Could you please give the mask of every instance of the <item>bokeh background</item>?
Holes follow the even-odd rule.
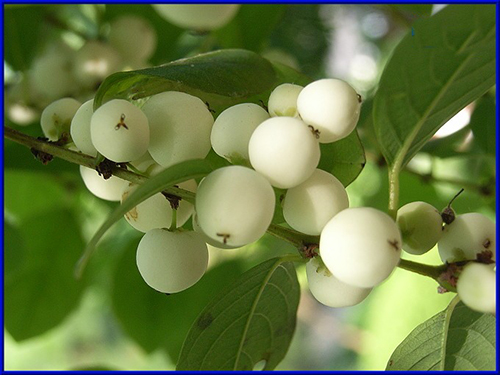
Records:
[[[64,282],[70,275],[83,247],[116,204],[99,200],[86,190],[75,165],[56,160],[45,166],[35,161],[27,149],[5,140],[4,159],[5,311],[8,323],[4,331],[4,366],[6,370],[68,370],[72,369],[173,370],[184,337],[197,314],[222,286],[259,262],[277,255],[295,251],[289,246],[267,235],[258,242],[234,252],[211,248],[210,272],[195,287],[178,295],[166,297],[149,289],[140,278],[135,265],[134,251],[140,236],[123,219],[106,236],[92,260],[84,280],[76,285]],[[373,135],[371,124],[371,100],[384,67],[401,38],[411,31],[414,23],[439,11],[446,5],[421,4],[395,5],[373,4],[243,5],[232,23],[211,34],[200,34],[179,28],[160,18],[149,5],[81,5],[5,6],[4,119],[6,125],[34,136],[40,136],[39,115],[46,102],[35,100],[25,86],[38,53],[55,40],[63,41],[74,52],[89,40],[106,37],[110,20],[125,14],[139,15],[149,21],[159,36],[157,50],[145,66],[152,66],[204,51],[221,48],[246,48],[293,67],[314,79],[333,77],[348,81],[364,98],[358,131],[365,148],[367,163],[360,175],[347,189],[352,206],[370,206],[385,210],[388,202],[387,171]],[[327,308],[314,300],[307,289],[304,266],[297,270],[303,290],[298,312],[298,326],[288,354],[277,370],[383,370],[393,350],[418,325],[446,307],[453,294],[437,294],[437,285],[433,280],[399,269],[358,306],[340,309]],[[453,204],[457,213],[480,212],[495,220],[495,94],[494,90],[463,110],[441,129],[401,175],[401,205],[416,200],[427,201],[441,210],[462,187],[466,190]],[[417,260],[428,264],[440,264],[438,252],[434,249]],[[60,252],[68,254],[63,257],[50,257]]]

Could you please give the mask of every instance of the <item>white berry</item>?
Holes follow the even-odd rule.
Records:
[[[372,289],[370,288],[361,288],[344,283],[334,277],[318,257],[310,260],[306,266],[306,271],[309,289],[316,300],[325,305],[331,307],[346,307],[355,305],[361,302],[368,296]]]
[[[238,161],[242,159],[249,160],[248,147],[249,141],[255,129],[265,120],[269,118],[269,114],[260,106],[252,103],[244,103],[230,107],[222,112],[215,121],[211,133],[211,143],[212,147],[217,154],[231,162]]]
[[[96,89],[99,84],[109,75],[119,70],[121,66],[121,59],[119,53],[112,47],[105,43],[97,41],[88,41],[81,49],[76,52],[73,65],[73,75],[80,85],[86,88]]]
[[[298,117],[297,104],[297,100],[299,95],[303,88],[303,86],[296,85],[294,84],[286,83],[278,86],[273,90],[269,98],[268,103],[268,107],[269,113],[271,117],[282,116],[294,117]]]
[[[434,247],[442,236],[443,222],[440,212],[433,206],[424,202],[419,201],[406,204],[398,210],[397,219],[397,223],[401,231],[403,242],[403,249],[410,254],[421,255],[425,253]]]
[[[266,231],[272,220],[275,204],[275,193],[267,180],[252,169],[240,166],[229,166],[215,170],[202,180],[198,189],[195,206],[199,224],[203,232],[213,239],[232,246],[242,246],[258,240]]]
[[[42,112],[40,122],[43,133],[50,141],[57,141],[63,133],[69,134],[71,122],[73,117],[81,105],[80,102],[72,98],[62,98],[48,105]]]
[[[346,137],[353,131],[359,118],[361,104],[357,93],[351,86],[342,80],[334,79],[323,79],[315,81],[304,87],[298,96],[297,103],[298,112],[305,123],[312,126],[320,132],[319,141],[322,143],[330,143]]]
[[[199,235],[193,232],[173,232],[163,229],[154,229],[147,232],[142,238],[138,246],[136,260],[139,271],[141,275],[147,284],[154,289],[163,293],[177,293],[190,287],[200,280],[207,268],[208,262],[208,250],[206,245],[202,240]]]
[[[349,207],[349,200],[345,189],[341,182],[333,175],[320,169],[316,169],[311,176],[304,182],[299,185],[288,190],[283,203],[283,214],[286,221],[293,229],[309,235],[319,235],[327,222],[339,212]]]
[[[229,22],[236,14],[241,4],[156,4],[152,4],[156,11],[165,19],[173,24],[182,28],[206,31],[220,28]]]
[[[192,216],[192,226],[194,231],[200,235],[205,243],[214,247],[221,249],[233,249],[241,247],[239,246],[233,246],[228,244],[224,244],[223,242],[215,240],[205,234],[199,225],[196,213],[194,212]]]
[[[494,265],[489,265],[472,262],[466,265],[459,277],[457,284],[457,292],[459,297],[465,305],[474,310],[484,313],[496,313],[496,273],[493,269]]]
[[[173,210],[170,203],[163,194],[158,193],[142,202],[125,214],[125,218],[128,223],[137,230],[145,233],[152,229],[159,228],[171,228]],[[192,204],[184,200],[180,200],[176,215],[176,226],[180,227],[189,219],[194,209]],[[178,184],[179,188],[195,192],[197,186],[195,180],[190,180]],[[137,189],[137,185],[129,183],[127,187],[123,192],[121,201],[122,203]]]
[[[80,166],[80,173],[85,185],[90,192],[99,198],[110,201],[120,201],[123,190],[128,186],[128,181],[119,178],[115,176],[111,176],[110,178],[105,180],[97,171],[86,167]]]
[[[104,104],[95,111],[91,119],[91,136],[92,142],[96,149],[100,153],[108,159],[118,163],[121,162],[128,162],[142,157],[148,150],[150,135],[148,120],[144,113],[137,107],[125,100],[119,99],[114,99]]]
[[[93,99],[82,104],[75,114],[71,122],[70,132],[73,141],[78,149],[82,152],[88,155],[93,156],[97,156],[97,151],[92,142],[91,137],[90,125],[93,112],[93,104],[94,100]]]
[[[156,32],[147,20],[137,16],[131,15],[125,15],[113,20],[110,25],[109,42],[123,57],[127,62],[140,62],[145,61],[150,58],[156,49],[157,39]]]
[[[211,149],[210,136],[214,120],[205,103],[198,98],[182,92],[170,91],[152,96],[142,108],[149,121],[151,133],[151,141],[149,147],[149,151],[153,159],[159,164],[166,167],[188,160],[205,158]]]
[[[367,207],[348,208],[335,215],[326,225],[321,233],[319,247],[322,260],[334,276],[344,283],[363,288],[370,288],[379,284],[388,277],[397,265],[400,258],[402,241],[400,232],[395,222],[386,214],[378,210]]]
[[[312,175],[319,162],[320,156],[320,149],[318,141],[310,128],[300,120],[290,117],[273,117],[261,123],[253,133],[249,143],[249,158],[254,169],[266,177],[273,186],[286,189],[299,185]]]
[[[442,236],[438,243],[438,248],[440,256],[443,262],[451,263],[466,260],[475,260],[478,254],[485,251],[490,252],[494,260],[495,257],[496,245],[496,231],[495,224],[490,219],[483,215],[478,213],[467,213],[462,215],[458,215],[452,223],[445,226]]]

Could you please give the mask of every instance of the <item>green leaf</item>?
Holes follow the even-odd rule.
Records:
[[[23,265],[26,260],[26,248],[19,228],[4,219],[4,275],[5,279],[11,278],[21,270]]]
[[[356,131],[354,131],[347,137],[336,142],[328,144],[320,144],[321,152],[321,158],[318,168],[331,173],[340,180],[345,187],[355,180],[362,170],[366,162],[363,146]]]
[[[456,371],[495,371],[496,349],[496,321],[493,315],[479,313],[471,310],[461,303],[457,303],[458,297],[449,304],[448,308],[420,325],[400,344],[391,357],[387,366],[387,370],[404,371],[410,370],[423,371],[435,370]]]
[[[266,362],[264,370],[272,370],[284,357],[288,349],[295,329],[297,308],[300,296],[300,289],[294,267],[289,256],[269,260],[251,269],[226,288],[205,308],[191,328],[182,349],[176,370],[252,370],[255,364],[262,360]]]
[[[213,170],[212,164],[204,160],[196,159],[198,160],[188,160],[172,166],[152,177],[148,181],[141,185],[131,194],[127,198],[124,202],[115,208],[93,237],[85,249],[83,256],[80,259],[75,270],[77,277],[80,277],[84,269],[98,242],[111,226],[123,217],[123,215],[148,198],[156,194],[181,182],[206,176],[209,173]]]
[[[80,233],[80,229],[73,215],[66,210],[53,210],[25,221],[19,229],[25,246],[26,253],[22,268],[11,277],[5,279],[5,305],[9,308],[5,309],[5,324],[6,328],[16,341],[22,341],[42,334],[58,325],[77,307],[84,288],[84,283],[74,279],[72,269],[79,256],[79,250],[84,243]]]
[[[495,101],[493,97],[489,96],[486,96],[477,102],[477,105],[471,117],[471,120],[469,126],[472,130],[474,137],[474,144],[478,145],[482,151],[491,155],[495,156],[496,146],[496,122]]]
[[[136,266],[136,252],[138,241],[131,241],[125,250],[116,268],[111,296],[113,310],[121,325],[128,335],[146,351],[151,353],[161,347],[166,350],[174,363],[178,357],[184,340],[191,326],[206,304],[229,282],[242,273],[241,261],[229,261],[216,266],[209,270],[195,285],[180,293],[166,295],[158,292],[148,286],[142,278]]]
[[[16,70],[24,71],[28,69],[38,49],[38,43],[42,40],[40,31],[42,30],[45,8],[38,6],[26,6],[22,7],[11,7],[4,9],[4,30],[5,34],[4,41],[4,59]]]
[[[218,41],[223,48],[242,48],[258,52],[264,47],[279,20],[281,19],[286,8],[285,4],[243,4],[234,18],[229,24],[215,32]]]
[[[209,102],[212,108],[221,105],[227,106],[270,89],[276,84],[276,74],[270,62],[251,51],[232,49],[211,52],[171,62],[161,66],[139,70],[112,74],[102,83],[95,96],[94,109],[98,108],[101,104],[113,98],[138,99],[162,92],[175,90],[191,94]]]
[[[423,145],[443,124],[464,107],[485,93],[495,82],[495,5],[450,5],[430,18],[416,21],[413,26],[415,32],[407,35],[396,48],[381,77],[379,88],[374,100],[374,128],[383,154],[389,165],[401,168],[418,152]]]

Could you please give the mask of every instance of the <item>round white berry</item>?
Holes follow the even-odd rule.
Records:
[[[320,169],[316,169],[311,176],[304,182],[299,185],[288,190],[283,203],[283,214],[286,221],[292,228],[300,232],[310,235],[319,235],[327,222],[339,212],[349,207],[349,200],[345,189],[341,182],[333,175]]]
[[[496,273],[494,270],[494,265],[489,265],[471,262],[465,266],[457,281],[457,292],[459,297],[465,305],[474,310],[484,313],[496,313]]]
[[[299,185],[312,175],[320,160],[320,149],[318,141],[310,128],[300,120],[290,117],[273,117],[260,124],[252,135],[249,144],[249,158],[254,169],[266,177],[273,186],[286,189]]]
[[[213,239],[232,246],[242,246],[255,241],[264,234],[271,222],[273,216],[275,204],[275,193],[267,180],[252,169],[240,166],[229,166],[215,170],[202,180],[198,189],[195,206],[199,224],[203,232]]]
[[[151,141],[149,147],[149,151],[153,159],[165,168],[183,161],[194,159],[204,159],[210,151],[210,135],[214,120],[212,115],[205,104],[198,98],[182,92],[170,91],[152,96],[142,108],[149,121],[151,133]]]
[[[110,201],[120,201],[123,190],[128,186],[128,181],[119,178],[115,176],[111,176],[110,178],[105,180],[97,171],[86,167],[80,166],[80,173],[84,183],[87,188],[91,193],[99,198]]]
[[[62,98],[48,105],[42,112],[40,122],[43,133],[50,141],[57,141],[63,133],[69,134],[71,122],[73,117],[81,105],[80,102],[72,98]]]
[[[347,284],[363,288],[370,288],[376,286],[388,277],[397,265],[400,258],[402,241],[400,232],[395,222],[386,214],[378,210],[367,207],[348,208],[335,215],[326,225],[321,233],[319,247],[322,260],[335,277]]]
[[[241,247],[239,246],[233,246],[228,244],[224,244],[223,242],[215,240],[206,235],[203,231],[199,225],[196,213],[195,211],[192,216],[192,224],[193,230],[201,236],[204,242],[211,246],[221,249],[233,249]]]
[[[182,28],[198,30],[204,31],[217,29],[222,27],[230,21],[236,14],[241,4],[156,4],[152,4],[156,11],[165,19],[173,24]]]
[[[156,32],[147,20],[137,16],[131,15],[126,15],[115,19],[111,22],[109,36],[109,42],[123,57],[126,61],[133,62],[140,62],[145,61],[150,58],[156,49],[157,39]]]
[[[136,260],[138,269],[141,275],[147,284],[154,289],[163,293],[177,293],[190,287],[200,280],[207,268],[208,262],[208,250],[206,245],[197,233],[193,232],[171,232],[165,229],[152,229],[143,236],[138,246]]]
[[[294,84],[286,83],[278,86],[273,90],[269,98],[268,103],[268,107],[269,113],[271,117],[282,116],[294,117],[298,117],[297,104],[297,100],[299,95],[303,88],[304,87]]]
[[[496,230],[495,225],[490,219],[483,215],[478,213],[467,213],[462,215],[458,215],[452,223],[444,226],[443,234],[438,243],[438,248],[440,256],[443,262],[451,263],[466,260],[475,260],[477,255],[483,252],[487,252],[491,253],[493,259],[495,258],[496,244]]]
[[[231,162],[238,161],[242,159],[248,160],[248,146],[250,138],[256,127],[265,120],[269,118],[269,114],[260,106],[252,103],[244,103],[230,107],[222,112],[215,121],[211,133],[211,143],[212,147],[217,154]]]
[[[317,257],[310,260],[306,266],[306,271],[309,289],[316,300],[327,306],[336,308],[352,306],[358,304],[368,296],[372,289],[370,288],[361,288],[344,283],[333,276],[320,259]]]
[[[96,89],[99,84],[109,75],[119,70],[121,66],[121,59],[119,54],[114,48],[107,44],[97,41],[88,41],[81,49],[76,52],[73,65],[73,75],[80,85],[86,88]]]
[[[93,99],[82,104],[75,114],[71,122],[70,132],[73,141],[78,149],[79,150],[84,153],[91,156],[97,156],[97,151],[94,146],[91,139],[91,133],[90,128],[91,118],[93,114],[93,104],[94,100]]]
[[[315,81],[304,87],[298,96],[297,103],[298,112],[305,123],[312,126],[320,132],[319,141],[322,143],[330,143],[346,137],[353,131],[359,118],[361,103],[358,95],[354,89],[344,81],[336,79],[323,79]]]
[[[409,253],[417,255],[422,255],[434,247],[442,236],[443,222],[440,212],[433,206],[424,202],[419,201],[406,204],[398,210],[397,219],[397,223],[401,231],[403,242],[403,250]]]
[[[128,101],[120,99],[114,99],[104,104],[95,111],[91,119],[91,140],[97,151],[108,159],[118,163],[121,162],[128,162],[142,157],[148,150],[150,135],[148,120],[144,113],[137,107]]]
[[[170,228],[172,223],[172,218],[173,210],[169,200],[163,194],[158,193],[142,202],[125,214],[125,218],[128,223],[137,230],[145,233],[152,229],[159,228]],[[194,209],[192,204],[184,200],[180,200],[179,205],[176,211],[176,226],[180,227],[189,219]],[[196,191],[197,183],[193,180],[189,180],[178,184],[179,188],[191,191]],[[136,190],[138,186],[135,184],[129,183],[126,189],[123,191],[121,200],[122,204],[132,192]]]
[[[51,101],[71,94],[75,92],[77,87],[75,80],[72,74],[72,60],[74,56],[74,51],[64,43],[55,43],[48,48],[44,52],[34,60],[31,68],[28,74],[32,90]]]

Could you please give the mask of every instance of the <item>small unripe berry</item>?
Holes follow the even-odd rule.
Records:
[[[344,307],[353,306],[363,301],[371,292],[372,288],[361,288],[346,284],[335,278],[322,262],[317,257],[310,260],[306,266],[306,271],[309,289],[314,297],[321,303],[327,306],[339,308]]]
[[[459,277],[457,284],[457,291],[458,295],[464,304],[473,310],[485,313],[496,313],[496,273],[493,269],[494,265],[489,265],[472,262],[466,265]]]
[[[306,181],[299,185],[288,190],[285,197],[283,205],[283,214],[286,221],[293,229],[309,235],[319,235],[327,222],[339,212],[349,207],[349,200],[345,189],[341,182],[333,175],[317,168],[312,175]]]
[[[282,116],[294,117],[298,117],[297,104],[297,100],[299,95],[303,88],[303,86],[296,85],[294,84],[286,83],[278,86],[273,90],[269,98],[268,103],[268,107],[269,113],[271,117]]]
[[[403,248],[406,252],[417,255],[422,255],[434,247],[442,236],[443,222],[440,212],[434,207],[427,203],[418,201],[409,203],[399,209],[397,217],[397,223],[401,231],[403,242]]]
[[[249,141],[255,129],[265,120],[269,118],[269,114],[260,106],[252,103],[243,103],[228,108],[221,113],[214,122],[211,133],[211,143],[212,147],[217,154],[231,162],[239,161],[243,159],[249,160],[248,149]]]
[[[239,4],[152,4],[156,11],[165,19],[175,25],[182,28],[205,31],[217,29],[222,27],[230,21],[236,14],[240,6]]]
[[[333,275],[343,282],[355,286],[363,288],[370,288],[379,284],[387,278],[398,264],[400,258],[402,241],[399,229],[394,221],[386,214],[378,210],[367,207],[348,208],[335,215],[326,225],[321,233],[319,247],[322,260]]]
[[[57,141],[63,133],[69,134],[71,122],[73,117],[81,105],[80,102],[72,98],[64,98],[57,100],[46,107],[42,113],[40,121],[41,127],[44,134],[50,141]]]
[[[97,156],[97,151],[92,142],[91,137],[91,133],[90,128],[91,120],[93,113],[93,104],[94,100],[93,99],[82,104],[75,114],[71,122],[70,132],[73,141],[78,149],[85,154],[92,156]]]
[[[170,91],[151,96],[142,108],[149,121],[151,136],[151,141],[148,150],[154,160],[159,164],[166,167],[188,160],[205,158],[211,149],[210,136],[214,120],[212,115],[205,104],[198,98],[182,92]]]
[[[111,176],[110,178],[105,180],[97,171],[86,167],[80,166],[80,173],[85,185],[90,192],[99,198],[110,201],[120,201],[123,190],[128,186],[128,181],[119,178],[115,176]]]
[[[97,109],[92,116],[91,121],[91,140],[97,151],[108,159],[118,163],[123,162],[128,162],[140,158],[147,152],[150,138],[150,132],[147,118],[141,110],[128,101],[120,99],[113,99]]]
[[[298,96],[297,103],[298,112],[305,123],[312,126],[319,131],[319,142],[324,143],[330,143],[346,137],[353,131],[358,121],[360,113],[361,103],[360,97],[352,87],[344,81],[336,79],[322,79],[305,86]]]
[[[261,123],[253,133],[249,143],[249,156],[252,167],[268,179],[273,186],[286,189],[299,185],[310,177],[318,165],[320,157],[320,149],[318,141],[310,128],[300,120],[290,117],[273,117]]]
[[[163,229],[154,229],[145,233],[138,246],[136,258],[137,266],[141,275],[147,284],[154,289],[163,293],[177,293],[190,287],[200,280],[207,268],[208,262],[208,250],[206,245],[202,240],[199,235],[193,232],[173,232]]]
[[[195,207],[200,227],[205,234],[215,240],[220,241],[231,246],[243,246],[259,239],[266,231],[272,220],[275,204],[275,194],[269,182],[262,176],[250,168],[239,166],[229,166],[215,170],[203,179],[200,183],[196,197]]]
[[[109,42],[121,55],[127,62],[143,62],[150,58],[156,49],[157,39],[156,32],[147,20],[133,15],[127,15],[114,19],[110,24]]]
[[[492,259],[495,259],[496,245],[496,230],[495,225],[490,219],[483,215],[478,213],[467,213],[462,215],[458,215],[452,223],[444,227],[442,236],[438,243],[438,248],[440,256],[443,262],[451,263],[466,260],[475,260],[478,254],[484,252],[488,252],[492,255]]]

